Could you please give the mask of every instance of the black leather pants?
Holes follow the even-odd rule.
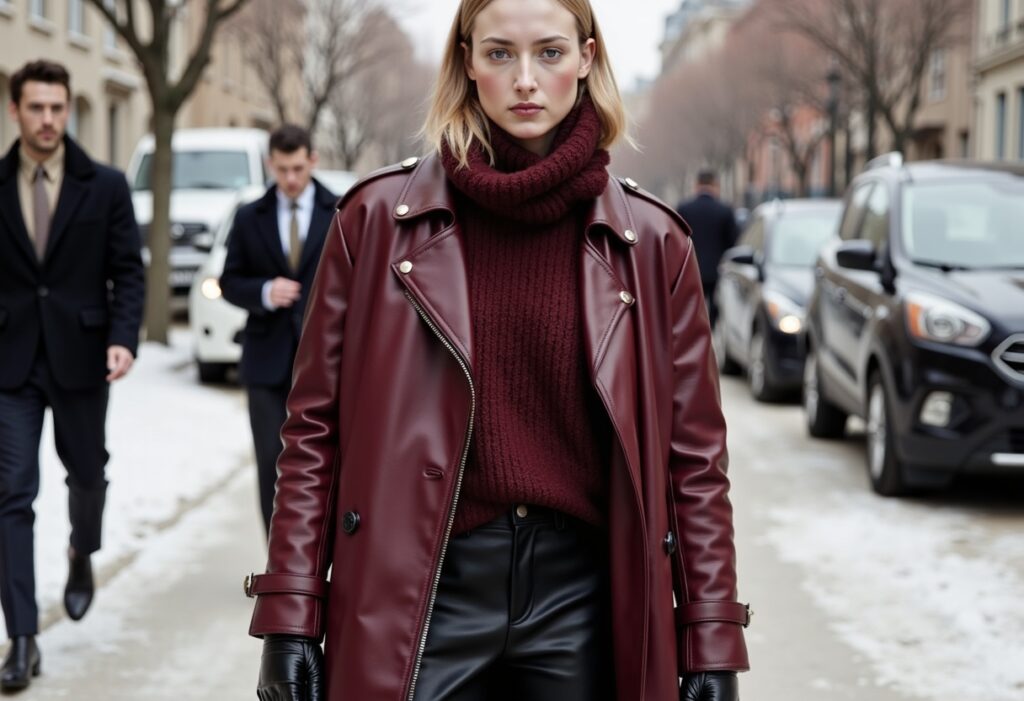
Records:
[[[614,698],[605,534],[580,521],[539,507],[526,506],[450,540],[416,689],[415,701],[608,701]]]

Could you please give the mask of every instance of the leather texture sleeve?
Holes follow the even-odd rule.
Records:
[[[143,315],[145,292],[145,270],[141,255],[141,240],[126,179],[119,171],[112,174],[112,189],[106,268],[107,277],[113,284],[108,341],[108,346],[119,345],[128,349],[134,356],[138,355],[139,334]]]
[[[288,416],[282,431],[284,446],[277,465],[279,474],[269,539],[267,573],[275,575],[295,575],[299,577],[271,577],[253,589],[257,599],[249,633],[258,637],[275,632],[321,639],[324,633],[326,583],[333,543],[336,492],[339,469],[339,381],[345,321],[353,266],[337,214],[331,226],[310,296],[303,332],[295,360],[292,389],[288,401]]]
[[[750,668],[743,633],[746,608],[737,603],[735,555],[731,506],[728,495],[726,427],[720,404],[718,377],[698,267],[691,240],[687,239],[685,256],[671,293],[673,329],[674,396],[670,460],[669,464],[673,530],[679,535],[674,564],[680,673],[719,670],[745,671]]]

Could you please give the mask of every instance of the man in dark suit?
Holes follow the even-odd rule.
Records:
[[[692,239],[697,258],[705,298],[711,323],[714,324],[717,314],[713,296],[718,279],[718,266],[725,251],[736,245],[739,233],[733,210],[718,199],[718,187],[716,174],[710,170],[700,170],[697,179],[697,192],[694,198],[678,206],[677,211],[692,228]]]
[[[227,257],[220,283],[225,300],[250,312],[244,332],[240,376],[246,387],[257,465],[261,506],[265,527],[269,529],[277,474],[276,463],[282,447],[280,434],[286,415],[286,401],[306,303],[333,214],[336,196],[311,177],[318,160],[307,130],[287,124],[271,134],[269,163],[276,182],[261,199],[238,210],[229,236]]]
[[[39,670],[33,548],[34,501],[39,487],[39,446],[45,409],[51,408],[58,454],[67,471],[70,523],[69,576],[63,602],[71,619],[79,620],[91,604],[94,588],[90,555],[99,549],[106,488],[105,422],[109,384],[127,375],[136,354],[143,307],[144,277],[140,240],[125,174],[93,162],[65,132],[70,101],[69,75],[61,65],[41,60],[28,64],[12,76],[10,113],[19,126],[20,138],[0,161],[0,600],[12,645],[0,673],[0,688],[6,691],[24,688]]]

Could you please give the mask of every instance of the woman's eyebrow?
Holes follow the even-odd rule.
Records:
[[[487,37],[482,40],[481,43],[490,43],[505,46],[514,46],[515,42],[510,40],[494,37]],[[533,42],[535,45],[555,42],[558,41],[569,41],[569,38],[562,35],[554,35],[552,36],[543,38]]]

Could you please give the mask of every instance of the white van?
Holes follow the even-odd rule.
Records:
[[[230,213],[238,190],[248,186],[263,186],[268,180],[265,163],[268,152],[269,133],[258,129],[228,128],[178,129],[173,136],[173,168],[170,213],[171,226],[170,279],[173,307],[179,309],[185,305],[193,279],[206,257],[224,217]],[[131,159],[127,172],[136,216],[145,245],[152,216],[151,168],[154,146],[153,135],[146,135],[139,142]],[[148,249],[145,257],[148,263]]]

